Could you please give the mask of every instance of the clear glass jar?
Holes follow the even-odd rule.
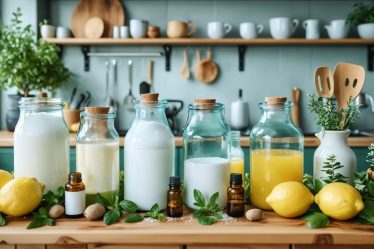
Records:
[[[22,98],[19,103],[21,113],[14,134],[14,173],[15,177],[35,177],[37,180],[46,185],[46,191],[51,190],[55,191],[59,186],[64,186],[68,175],[70,162],[69,155],[69,132],[66,125],[63,114],[63,103],[62,99],[56,98]]]
[[[214,99],[197,99],[194,104],[190,104],[188,118],[183,134],[184,152],[184,201],[187,206],[192,209],[197,208],[193,205],[194,201],[194,189],[200,190],[207,200],[214,193],[219,192],[219,197],[218,204],[223,209],[227,204],[227,196],[226,192],[229,185],[230,175],[230,129],[225,119],[224,110],[224,105],[216,102]]]
[[[286,97],[266,97],[264,102],[259,105],[262,112],[260,120],[253,128],[250,135],[250,195],[252,204],[260,208],[270,210],[270,206],[265,200],[275,186],[280,183],[288,181],[297,181],[302,182],[303,170],[303,146],[304,138],[300,129],[293,123],[290,115],[291,107],[291,103],[286,101]]]
[[[240,137],[241,139],[240,131],[231,131],[230,135],[231,137],[231,145],[230,166],[230,173],[238,173],[242,175],[242,179],[244,183],[244,172],[245,174],[244,165],[244,154],[242,149],[240,145]]]
[[[169,187],[169,179],[173,174],[175,159],[175,140],[166,118],[165,110],[167,106],[167,101],[163,100],[158,100],[158,94],[141,94],[141,100],[135,103],[136,114],[130,129],[127,134],[125,139],[124,156],[125,160],[124,195],[125,199],[133,201],[137,204],[140,210],[145,211],[149,210],[157,202],[160,208],[165,210],[167,202],[167,191]]]
[[[96,194],[99,193],[109,200],[112,198],[114,192],[119,190],[119,136],[114,126],[116,114],[114,113],[109,113],[109,107],[86,107],[84,112],[81,113],[81,124],[77,136],[76,155],[77,159],[76,170],[81,172],[83,181],[86,187],[86,203],[89,205],[96,202]]]

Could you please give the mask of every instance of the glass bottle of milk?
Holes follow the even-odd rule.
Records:
[[[190,208],[195,209],[194,202],[194,189],[201,191],[207,200],[214,193],[219,192],[219,198],[218,203],[221,208],[225,207],[227,203],[227,189],[229,185],[230,175],[230,129],[225,119],[223,104],[217,103],[215,99],[197,99],[194,104],[189,104],[189,111],[187,123],[183,133],[184,153],[185,157],[184,164],[184,202]]]
[[[14,134],[14,173],[15,177],[34,177],[39,181],[46,185],[46,191],[50,190],[55,191],[59,186],[64,186],[68,175],[70,162],[69,157],[69,132],[63,117],[63,103],[62,99],[56,98],[22,98],[19,103],[21,113]]]
[[[149,210],[157,202],[161,210],[166,208],[169,179],[173,173],[175,158],[175,140],[167,121],[165,111],[168,102],[164,100],[158,100],[158,93],[141,94],[141,100],[135,103],[136,115],[130,129],[125,138],[124,156],[125,160],[124,193],[124,198],[133,201],[137,204],[140,210],[145,211]]]
[[[115,191],[118,191],[119,187],[119,136],[114,126],[114,123],[116,115],[115,113],[109,113],[109,107],[86,107],[84,112],[81,113],[81,125],[77,135],[77,144],[76,148],[77,158],[77,171],[82,172],[82,177],[86,187],[86,204],[89,205],[96,202],[96,193],[99,193],[107,199],[111,199]]]

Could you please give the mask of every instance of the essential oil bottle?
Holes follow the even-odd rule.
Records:
[[[77,172],[73,172],[69,174],[69,180],[67,184],[65,186],[65,215],[68,217],[73,218],[77,218],[82,216],[86,207],[85,200],[86,199],[85,192],[85,186],[83,182],[82,181],[82,177],[81,173]]]
[[[227,191],[227,214],[232,217],[240,217],[244,216],[245,208],[244,187],[243,189],[242,182],[242,174],[236,173],[232,173],[230,176],[230,186]]]
[[[167,193],[167,216],[170,217],[181,217],[183,214],[183,194],[180,181],[180,177],[173,176],[175,177],[170,177],[170,180],[169,189]]]

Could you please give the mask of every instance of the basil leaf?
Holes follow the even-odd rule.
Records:
[[[315,179],[314,182],[314,187],[315,193],[313,194],[316,194],[322,189],[324,185],[323,182],[318,179]]]
[[[5,226],[6,224],[6,220],[2,213],[0,213],[0,226]]]
[[[196,218],[201,217],[199,216],[203,216],[208,213],[209,213],[209,210],[207,208],[203,207],[203,208],[196,209],[193,213],[193,217]]]
[[[45,218],[45,224],[49,226],[54,226],[54,219],[50,218]]]
[[[221,211],[217,212],[215,212],[214,215],[217,219],[222,219],[223,217],[223,212]]]
[[[157,202],[156,204],[154,204],[151,208],[150,212],[152,213],[156,213],[157,212],[158,214],[159,210],[159,206]]]
[[[161,221],[165,220],[165,216],[164,213],[160,213],[157,215],[157,219]]]
[[[65,189],[64,188],[60,186],[57,190],[57,197],[61,198],[64,197],[65,191]]]
[[[129,216],[125,221],[127,223],[134,223],[139,222],[144,220],[144,219],[141,215],[137,214],[133,214]]]
[[[211,208],[213,208],[215,205],[219,197],[219,192],[217,192],[213,194],[210,198],[208,206]]]
[[[133,202],[129,200],[122,200],[119,204],[119,205],[124,212],[130,213],[134,213],[138,210],[138,206]]]
[[[103,219],[104,224],[109,225],[116,223],[120,218],[120,213],[115,209],[111,210],[106,211]]]
[[[40,207],[38,211],[39,213],[42,217],[48,217],[48,210],[47,212],[46,208],[42,207],[41,208]]]
[[[211,225],[213,224],[218,220],[217,217],[213,216],[201,216],[199,217],[198,218],[198,222],[203,225]]]
[[[201,207],[203,207],[207,204],[205,204],[205,199],[203,195],[199,190],[195,189],[194,190],[194,198],[197,203],[199,203],[200,208]]]
[[[27,227],[27,229],[31,229],[41,227],[45,225],[46,225],[46,220],[47,219],[43,218],[37,217],[39,218],[34,218],[31,222]]]
[[[315,212],[315,213],[311,215],[307,218],[308,222],[308,227],[312,229],[318,228],[322,228],[326,227],[329,223],[329,217],[324,214],[319,212]]]
[[[106,199],[99,193],[96,194],[96,199],[98,203],[99,203],[105,207],[107,210],[107,208],[112,206],[112,203]]]
[[[371,201],[369,200],[364,202],[365,206],[364,210],[357,215],[355,219],[356,222],[364,224],[374,224],[374,201]]]

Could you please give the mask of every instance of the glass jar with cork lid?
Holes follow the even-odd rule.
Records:
[[[285,97],[266,97],[265,102],[259,104],[262,114],[259,122],[253,128],[250,135],[250,195],[252,204],[263,209],[271,210],[270,204],[266,203],[266,198],[277,184],[288,181],[297,181],[302,182],[303,168],[303,152],[304,138],[300,129],[293,123],[290,113],[292,105]]]
[[[230,170],[230,129],[225,119],[223,104],[217,103],[215,99],[196,99],[194,103],[189,105],[189,111],[187,123],[184,129],[183,137],[184,149],[184,202],[190,208],[195,209],[194,202],[194,189],[200,190],[206,199],[218,191],[219,197],[218,203],[221,208],[225,207],[227,203],[227,188],[229,184]]]
[[[149,211],[156,202],[161,210],[166,208],[169,179],[173,174],[175,159],[175,140],[166,118],[165,110],[168,104],[166,100],[158,100],[158,93],[150,93],[140,95],[140,101],[135,102],[135,117],[125,139],[124,155],[125,163],[124,198],[136,203],[141,211]]]
[[[77,159],[77,171],[82,172],[82,177],[86,187],[86,203],[89,205],[96,202],[96,193],[99,193],[109,200],[112,198],[114,192],[119,190],[119,136],[114,126],[114,123],[116,115],[115,113],[109,113],[109,107],[86,107],[84,112],[81,113],[81,125],[77,135],[77,143],[76,147]]]

